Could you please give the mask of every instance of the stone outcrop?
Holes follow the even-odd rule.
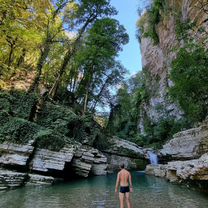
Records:
[[[203,154],[207,152],[208,152],[208,122],[204,122],[202,125],[197,128],[193,128],[185,131],[180,132],[174,135],[174,138],[164,145],[162,150],[160,152],[161,156],[164,157],[168,157],[173,160],[184,160],[198,158]]]
[[[170,180],[174,181],[174,180],[178,181],[183,180],[208,180],[208,153],[207,153],[203,155],[198,159],[185,161],[179,161],[169,162],[167,165],[167,178]]]
[[[1,166],[12,167],[16,166],[14,167],[24,168],[26,167],[28,162],[29,162],[30,157],[32,154],[34,150],[34,145],[33,147],[34,141],[32,140],[25,145],[16,144],[10,143],[6,143],[0,144],[0,162]]]
[[[151,165],[146,166],[146,173],[152,175],[160,177],[164,177],[171,182],[192,182],[192,183],[196,182],[199,184],[203,183],[208,184],[208,121],[204,121],[199,127],[180,132],[174,135],[174,138],[164,145],[162,150],[160,150],[159,154],[162,159],[166,159],[167,164]]]
[[[113,154],[121,156],[126,156],[132,158],[144,158],[144,150],[140,147],[134,143],[126,140],[121,139],[114,137],[109,141],[110,144],[108,148],[109,149],[104,150],[105,153],[109,153],[113,155]]]
[[[171,182],[195,181],[208,181],[208,153],[207,153],[203,155],[198,159],[185,161],[180,161],[168,162],[168,164],[164,165],[155,165],[157,166],[148,165],[146,168],[146,173],[152,175],[154,175],[160,177],[164,177]]]
[[[16,187],[25,185],[42,185],[53,184],[56,180],[57,177],[62,179],[66,177],[74,176],[87,177],[90,175],[105,175],[107,172],[107,157],[98,150],[92,147],[84,145],[79,144],[68,146],[63,148],[59,151],[53,151],[46,149],[35,148],[33,145],[35,144],[34,141],[31,141],[23,145],[11,143],[6,143],[0,144],[0,167],[5,168],[0,170],[0,189],[4,189],[12,187]]]
[[[81,148],[76,151],[72,164],[73,169],[77,175],[85,177],[89,177],[88,176],[90,173],[94,175],[104,175],[106,174],[107,164],[107,158],[100,152],[98,150],[88,146],[82,146]]]
[[[109,148],[103,151],[107,157],[109,166],[108,164],[108,171],[111,172],[115,170],[118,170],[121,164],[125,164],[125,168],[126,167],[130,169],[140,169],[144,168],[147,163],[147,161],[145,157],[146,151],[146,150],[131,142],[126,140],[115,138],[117,137],[113,137],[109,142],[110,143]]]
[[[37,149],[31,162],[30,167],[33,171],[36,171],[45,173],[49,173],[55,171],[63,171],[65,167],[66,163],[70,163],[74,155],[74,148],[72,147],[70,148],[64,148],[59,151],[59,152],[47,150],[48,149]]]
[[[27,186],[30,185],[50,185],[54,183],[55,181],[55,179],[54,178],[50,176],[46,176],[35,174],[29,174],[28,176],[28,180],[26,184]]]
[[[108,161],[108,172],[113,172],[115,170],[119,170],[121,164],[124,164],[127,169],[141,170],[145,170],[144,169],[147,164],[147,160],[142,159],[138,158],[133,158],[126,156],[121,156],[113,154],[106,154]]]

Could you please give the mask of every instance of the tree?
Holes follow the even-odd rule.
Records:
[[[58,72],[57,78],[52,87],[49,93],[50,97],[53,98],[57,92],[58,86],[61,80],[63,75],[66,71],[68,65],[72,57],[75,55],[76,51],[81,39],[85,33],[85,31],[97,20],[95,19],[101,18],[106,16],[110,16],[116,14],[116,10],[111,6],[110,5],[110,1],[108,0],[79,0],[77,6],[77,12],[69,15],[73,18],[68,18],[71,20],[68,24],[70,29],[76,33],[76,37],[72,43],[70,45],[64,57],[63,63],[62,64]]]
[[[81,73],[81,79],[77,87],[76,93],[77,97],[83,101],[85,101],[84,108],[86,111],[86,107],[89,101],[93,102],[91,109],[94,111],[96,106],[102,95],[107,93],[107,88],[110,84],[111,87],[116,84],[121,80],[125,70],[121,65],[121,64],[115,61],[116,54],[121,50],[122,45],[128,43],[128,37],[123,26],[121,26],[117,20],[108,18],[103,19],[99,20],[98,19],[86,35],[81,50],[78,52],[76,62],[80,65],[76,68],[80,69],[80,73],[75,74],[79,77]]]
[[[40,56],[37,63],[36,71],[37,71],[34,81],[29,90],[29,92],[33,92],[33,91],[37,90],[38,86],[39,86],[40,78],[42,74],[42,70],[47,57],[50,51],[51,45],[57,40],[55,40],[60,32],[63,32],[63,23],[59,16],[60,13],[65,6],[72,1],[66,0],[59,0],[54,3],[55,6],[51,6],[51,8],[50,12],[47,16],[47,24],[45,29],[43,42],[40,48]]]
[[[28,66],[33,67],[38,56],[38,51],[37,49],[42,41],[42,32],[46,22],[46,18],[45,13],[50,7],[50,2],[42,0],[34,1],[35,0],[27,1],[19,0],[15,1],[9,0],[1,0],[0,5],[0,43],[1,41],[0,50],[0,60],[1,64],[2,76],[6,79],[10,79],[18,70],[18,68],[23,66],[23,64]]]

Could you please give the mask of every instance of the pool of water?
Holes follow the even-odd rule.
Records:
[[[25,187],[0,193],[0,208],[119,208],[118,195],[114,193],[114,190],[116,175],[110,175],[108,176],[99,176],[86,179],[77,180],[72,182],[58,184],[51,186]],[[208,194],[187,188],[187,187],[172,184],[167,182],[163,179],[145,175],[140,173],[134,172],[133,175],[133,181],[134,191],[131,196],[133,208],[208,208]]]

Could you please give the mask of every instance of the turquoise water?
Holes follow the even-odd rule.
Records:
[[[101,176],[78,180],[71,182],[58,184],[56,185],[44,187],[26,187],[4,192],[0,192],[0,208],[118,208],[119,206],[118,196],[114,192],[114,188],[116,177],[115,175],[111,175],[107,176]],[[183,186],[171,184],[162,179],[151,176],[147,176],[133,172],[133,179],[134,193],[131,194],[132,198],[133,208],[208,208],[208,194],[189,189]]]

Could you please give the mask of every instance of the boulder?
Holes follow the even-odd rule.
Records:
[[[174,135],[174,138],[164,145],[162,150],[160,152],[161,156],[164,157],[170,157],[170,159],[175,160],[185,160],[194,159],[198,158],[205,153],[208,152],[208,122],[206,122],[197,128],[194,128],[184,131],[178,133]]]
[[[126,140],[120,139],[116,137],[112,137],[114,138],[111,138],[109,142],[111,142],[107,150],[106,148],[103,152],[114,155],[124,156],[132,158],[144,158],[144,153],[143,149],[134,143]]]
[[[147,165],[145,170],[146,174],[151,175],[153,175],[159,177],[165,177],[166,175],[166,170],[167,172],[166,167],[165,165]]]

